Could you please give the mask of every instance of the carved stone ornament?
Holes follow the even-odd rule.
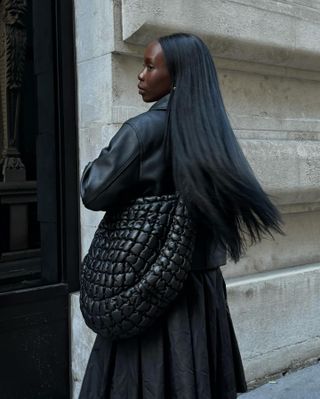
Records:
[[[0,171],[0,180],[9,181],[25,180],[25,168],[20,158],[18,147],[20,112],[21,88],[24,74],[26,50],[27,34],[24,18],[27,10],[27,0],[0,0],[0,93],[1,97],[0,122],[0,161],[2,173]]]
[[[24,72],[25,60],[26,42],[27,38],[26,29],[24,22],[24,18],[27,8],[27,0],[5,0],[4,17],[4,22],[6,26],[6,53],[7,69],[6,74],[7,84],[7,88],[11,90],[16,89],[20,89]]]

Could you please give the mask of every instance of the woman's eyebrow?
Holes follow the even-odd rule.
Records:
[[[154,57],[145,57],[144,60],[146,62],[150,62],[150,63],[154,62]]]

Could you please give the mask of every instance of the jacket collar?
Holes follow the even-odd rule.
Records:
[[[170,95],[170,93],[163,97],[155,103],[153,104],[149,110],[166,110],[167,108]]]

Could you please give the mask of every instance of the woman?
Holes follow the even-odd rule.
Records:
[[[279,231],[280,216],[257,181],[236,140],[225,111],[212,58],[205,44],[195,35],[177,34],[160,38],[146,47],[143,68],[139,75],[139,93],[145,102],[156,102],[149,111],[127,121],[97,158],[85,168],[81,183],[81,194],[85,206],[94,210],[105,210],[120,202],[139,197],[173,193],[177,190],[181,193],[198,227],[191,272],[179,297],[159,320],[142,335],[117,342],[113,342],[97,336],[87,367],[81,391],[80,398],[141,399],[232,399],[247,389],[240,356],[226,300],[226,290],[220,267],[226,262],[226,253],[236,262],[245,249],[245,241],[257,242],[272,229]]]

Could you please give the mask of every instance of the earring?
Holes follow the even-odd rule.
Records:
[[[176,86],[175,85],[171,88],[174,90],[176,90]]]

